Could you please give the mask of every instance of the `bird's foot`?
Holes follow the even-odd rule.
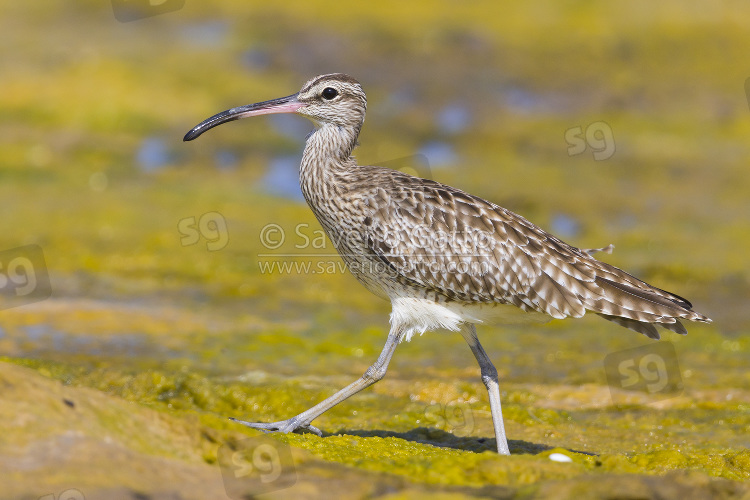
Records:
[[[298,420],[294,417],[287,420],[269,423],[251,422],[244,421],[230,417],[230,420],[246,426],[260,430],[267,433],[278,432],[285,434],[291,432],[302,432],[306,431],[311,432],[322,438],[322,432],[317,428],[309,424]]]

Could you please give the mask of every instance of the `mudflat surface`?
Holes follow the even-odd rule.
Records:
[[[3,227],[0,238],[0,480],[0,498],[16,499],[465,498],[750,498],[750,357],[747,271],[750,113],[745,92],[748,7],[723,8],[710,2],[564,6],[553,1],[501,7],[491,2],[356,6],[345,9],[314,0],[292,6],[228,0],[183,8],[121,23],[108,2],[0,3],[0,193]],[[190,144],[180,142],[185,132],[209,115],[231,107],[291,94],[310,76],[335,70],[358,77],[368,94],[369,112],[356,154],[361,163],[379,163],[461,187],[507,207],[581,248],[615,245],[614,254],[599,257],[657,286],[688,298],[715,323],[688,326],[687,337],[664,331],[658,343],[594,316],[545,324],[478,327],[479,337],[498,369],[511,457],[497,457],[486,393],[470,350],[459,335],[434,331],[398,347],[386,378],[313,422],[324,434],[265,435],[230,422],[227,417],[273,422],[297,414],[359,377],[377,357],[387,334],[389,306],[364,290],[346,271],[298,192],[295,169],[310,125],[300,117],[266,117],[225,125]]]

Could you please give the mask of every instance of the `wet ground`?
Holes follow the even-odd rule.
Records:
[[[747,257],[750,183],[746,174],[750,120],[742,61],[749,41],[743,22],[750,10],[724,11],[712,4],[612,7],[546,5],[498,9],[490,1],[457,9],[453,4],[329,12],[321,2],[306,2],[294,8],[226,1],[211,7],[187,3],[182,9],[126,23],[117,22],[109,3],[0,4],[3,80],[0,84],[0,266],[3,293],[0,318],[0,498],[447,498],[750,498],[750,359]],[[309,124],[301,118],[235,123],[186,145],[181,135],[205,117],[235,105],[292,94],[310,75],[343,70],[363,81],[370,107],[357,158],[444,181],[498,202],[581,247],[617,246],[604,260],[690,300],[715,323],[688,326],[687,337],[665,331],[658,343],[595,317],[521,326],[479,326],[479,337],[498,369],[512,457],[497,456],[487,396],[472,355],[459,335],[433,331],[399,347],[384,380],[314,421],[324,434],[265,435],[232,423],[227,417],[273,422],[297,414],[357,378],[376,359],[387,334],[388,304],[370,295],[347,273],[298,192],[295,168]]]

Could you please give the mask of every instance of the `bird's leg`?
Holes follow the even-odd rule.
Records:
[[[368,368],[359,379],[313,407],[287,420],[270,423],[259,423],[242,421],[233,418],[230,419],[247,426],[269,432],[277,432],[286,433],[298,430],[308,430],[320,436],[322,435],[320,430],[310,425],[313,420],[336,405],[369,386],[382,379],[385,375],[390,361],[396,348],[405,333],[402,328],[395,326],[390,331],[384,347],[376,362]]]
[[[497,371],[484,350],[479,341],[473,324],[465,324],[461,330],[461,334],[467,342],[480,367],[482,380],[487,389],[489,397],[490,405],[497,445],[497,450],[500,455],[510,455],[503,420],[499,388]]]

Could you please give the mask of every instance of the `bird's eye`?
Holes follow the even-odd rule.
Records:
[[[335,89],[331,87],[326,87],[322,92],[322,97],[326,99],[327,100],[331,100],[337,96],[339,92]]]

